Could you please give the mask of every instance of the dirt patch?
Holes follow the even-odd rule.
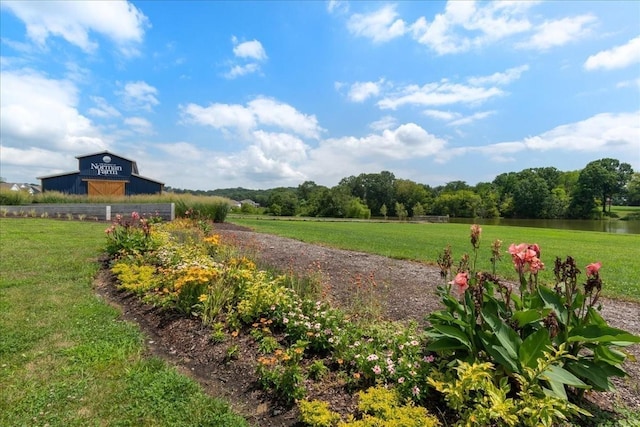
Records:
[[[220,224],[215,227],[217,233],[254,256],[261,265],[304,276],[312,274],[322,282],[326,293],[334,305],[348,310],[353,304],[371,304],[382,316],[391,320],[415,320],[422,323],[426,314],[441,307],[436,294],[436,287],[441,281],[438,268],[417,262],[396,260],[380,256],[309,244],[286,238],[258,233],[230,224]],[[195,318],[186,318],[139,303],[136,298],[116,290],[109,272],[103,269],[96,282],[98,292],[122,308],[124,318],[139,323],[148,337],[148,351],[170,361],[197,380],[212,394],[226,399],[253,423],[260,426],[295,426],[298,415],[295,409],[288,409],[273,402],[269,395],[256,387],[255,369],[258,352],[252,338],[240,336],[222,343],[212,343],[209,330]],[[594,393],[589,398],[603,408],[610,408],[613,403],[621,402],[632,408],[640,408],[640,363],[627,362],[625,368],[631,374],[631,378],[614,380],[618,389],[615,393]],[[602,314],[612,325],[640,335],[640,306],[629,302],[605,300]],[[328,401],[343,413],[351,411],[355,404],[353,397],[336,377],[323,381],[321,389],[311,387],[309,397]],[[640,361],[640,346],[636,345],[626,349]],[[227,354],[230,346],[237,346],[237,357],[230,359]]]

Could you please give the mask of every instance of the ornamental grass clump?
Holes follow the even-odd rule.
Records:
[[[528,398],[542,404],[548,396],[567,401],[568,394],[579,397],[585,390],[608,391],[614,389],[610,377],[627,375],[622,366],[627,357],[624,347],[640,341],[640,337],[609,326],[599,313],[599,298],[602,282],[600,275],[601,263],[589,263],[585,280],[581,287],[575,260],[569,257],[564,261],[556,259],[554,271],[556,278],[555,285],[549,286],[539,283],[538,272],[546,267],[541,259],[540,245],[524,243],[510,245],[508,252],[519,277],[519,284],[504,283],[492,273],[475,271],[475,263],[480,247],[481,228],[475,224],[471,229],[472,257],[464,256],[455,271],[450,254],[446,249],[439,262],[445,285],[437,288],[445,309],[432,313],[427,317],[430,324],[426,331],[430,339],[427,350],[437,353],[440,358],[456,363],[478,364],[489,363],[492,371],[491,379],[498,390],[508,389],[507,397],[516,398],[525,388],[522,378],[527,377]],[[500,242],[494,242],[491,247],[493,268],[499,259]],[[559,418],[575,415],[574,408],[562,406],[556,412]],[[530,371],[545,367],[534,376]],[[551,362],[541,365],[543,359]]]

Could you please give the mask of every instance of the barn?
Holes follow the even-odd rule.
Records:
[[[93,196],[105,195],[110,196],[118,196],[144,194],[157,194],[162,193],[165,184],[139,175],[137,162],[106,151],[78,156],[79,170],[71,172],[40,177],[42,191],[56,191],[68,194],[73,194]]]

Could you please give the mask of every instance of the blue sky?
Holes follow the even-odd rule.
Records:
[[[523,2],[384,2],[308,1],[210,2],[204,1],[88,2],[9,1],[0,2],[0,147],[0,176],[11,182],[38,182],[35,177],[77,170],[76,156],[106,150],[136,160],[141,174],[177,188],[206,189],[237,187],[259,189],[298,185],[307,180],[333,187],[344,177],[387,170],[402,178],[434,186],[461,179],[470,184],[491,180],[500,173],[550,165],[564,171],[581,169],[590,161],[613,156],[640,171],[640,2],[585,1]]]

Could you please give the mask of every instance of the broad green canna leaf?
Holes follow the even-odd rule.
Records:
[[[594,324],[602,326],[608,326],[608,325],[605,319],[601,316],[599,312],[592,307],[589,307],[588,310],[586,318],[590,324]]]
[[[562,367],[555,365],[551,365],[541,374],[541,378],[542,377],[550,382],[556,382],[579,388],[591,388],[581,380],[575,375]]]
[[[520,347],[519,352],[519,358],[521,365],[533,368],[537,367],[537,360],[542,357],[544,357],[544,351],[548,349],[549,346],[551,346],[551,342],[548,331],[545,329],[540,329],[526,338]]]
[[[563,301],[562,297],[552,290],[544,286],[539,286],[538,291],[539,295],[545,303],[545,307],[551,308],[555,311],[558,318],[562,324],[566,325],[568,321],[568,313]]]
[[[617,350],[606,346],[601,345],[594,348],[594,356],[596,362],[602,362],[607,363],[614,366],[619,365],[623,363],[627,357],[626,354]]]
[[[543,319],[551,312],[551,308],[547,308],[542,310],[533,309],[518,311],[514,313],[512,317],[518,322],[518,326],[521,327],[525,326],[525,325],[541,321]]]
[[[510,373],[519,372],[519,367],[516,359],[503,347],[499,345],[493,345],[489,342],[485,342],[485,338],[482,339],[485,349],[489,355],[491,355],[496,362],[506,368]]]
[[[462,344],[470,350],[472,350],[472,346],[470,341],[466,334],[458,328],[453,326],[445,325],[433,325],[433,329],[438,332],[442,335],[456,340]]]
[[[623,330],[611,327],[600,325],[588,325],[590,326],[574,328],[569,334],[567,342],[573,342],[580,341],[589,342],[612,343],[619,346],[623,346],[640,342],[640,337]]]
[[[598,363],[586,360],[568,360],[565,365],[566,369],[583,379],[588,384],[598,391],[610,391],[614,389],[614,386],[610,380],[610,377],[617,376],[621,377],[625,376],[625,372],[620,369],[605,363]]]
[[[517,360],[519,348],[522,343],[521,339],[516,332],[512,329],[495,315],[488,310],[482,310],[482,316],[493,332],[498,341],[506,350],[512,360]]]

